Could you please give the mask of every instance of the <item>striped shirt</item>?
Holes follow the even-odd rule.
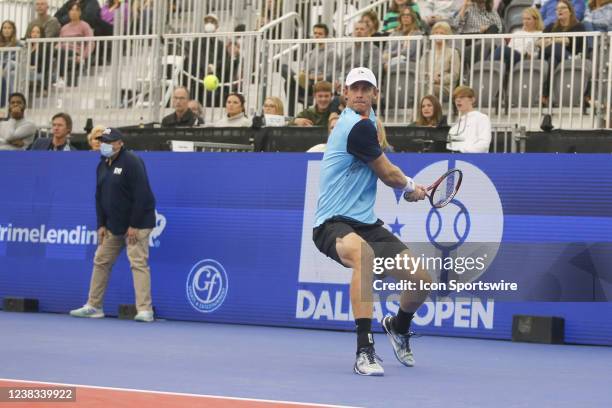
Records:
[[[488,27],[492,25],[496,25],[501,34],[503,31],[503,26],[502,21],[498,13],[494,10],[490,12],[480,8],[476,4],[471,4],[466,10],[462,19],[458,13],[451,19],[450,24],[454,31],[460,34],[481,33],[482,27]]]

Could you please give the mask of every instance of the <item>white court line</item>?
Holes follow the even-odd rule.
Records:
[[[201,394],[182,393],[170,392],[147,390],[109,387],[62,383],[24,380],[0,378],[1,381],[15,382],[29,384],[38,384],[59,386],[66,387],[76,387],[94,389],[118,391],[151,394],[156,394],[178,396],[208,398],[212,398],[228,400],[258,402],[278,404],[288,404],[298,406],[307,406],[331,408],[359,408],[359,407],[339,405],[331,405],[299,402],[276,400],[257,399]]]

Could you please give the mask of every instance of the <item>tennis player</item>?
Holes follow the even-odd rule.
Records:
[[[354,372],[361,375],[383,375],[384,371],[375,352],[371,326],[373,313],[372,295],[373,287],[372,258],[409,254],[408,248],[394,235],[382,226],[383,222],[376,217],[373,211],[376,196],[377,180],[381,179],[387,186],[409,192],[409,201],[417,201],[426,198],[425,187],[417,184],[397,167],[391,163],[381,149],[377,136],[376,117],[371,105],[378,95],[377,80],[369,68],[359,67],[351,70],[346,78],[344,90],[347,105],[328,140],[327,148],[323,157],[315,226],[313,232],[313,240],[320,251],[342,265],[353,270],[350,291],[351,303],[356,322],[357,350]],[[413,290],[403,292],[400,297],[400,307],[396,316],[388,316],[383,319],[382,325],[390,340],[398,361],[407,366],[415,365],[409,342],[409,329],[414,313],[426,298],[427,292]],[[431,281],[426,271],[421,269],[411,271],[394,269],[386,272],[397,279],[415,281]]]

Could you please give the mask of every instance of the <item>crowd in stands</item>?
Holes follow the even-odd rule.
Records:
[[[329,126],[343,108],[341,75],[353,68],[353,55],[360,55],[361,63],[376,72],[384,71],[413,59],[419,51],[415,42],[397,41],[388,46],[383,42],[354,42],[340,54],[320,42],[304,52],[304,59],[314,62],[296,73],[286,64],[281,67],[281,74],[287,83],[286,105],[278,96],[269,95],[260,107],[247,107],[244,96],[236,91],[242,52],[241,43],[216,37],[194,39],[188,45],[183,69],[187,80],[174,90],[172,98],[173,113],[163,118],[162,126],[198,126],[251,127],[254,119],[247,116],[247,108],[269,118],[269,124],[275,116],[288,126]],[[568,33],[612,30],[612,0],[534,0],[532,6],[522,9],[522,27],[505,27],[502,18],[505,9],[511,5],[511,0],[463,0],[431,1],[391,0],[387,11],[382,17],[373,10],[366,11],[353,26],[352,34],[354,38],[463,34],[492,34],[513,31],[519,33]],[[35,0],[36,17],[27,25],[26,38],[76,38],[112,34],[117,10],[124,16],[152,10],[152,0],[105,1],[101,8],[98,0],[68,0],[53,16],[49,15],[48,0]],[[420,94],[418,118],[413,126],[445,126],[445,116],[438,98],[468,98],[470,94],[463,90],[457,95],[461,69],[459,51],[447,40],[437,39],[420,56],[420,83],[433,85],[428,95]],[[588,42],[581,36],[571,38],[539,39],[527,37],[513,38],[506,44],[477,52],[477,57],[519,61],[541,56],[553,67],[559,65],[563,59],[588,52]],[[33,43],[29,49],[29,79],[41,83],[42,67],[47,66],[52,53],[59,62],[61,72],[83,63],[91,56],[95,44],[87,42],[67,42],[58,44],[54,50],[45,50],[43,43]],[[14,137],[23,134],[24,118],[18,114],[18,102],[10,101],[7,125],[1,128],[0,149],[27,148],[31,143],[29,137]],[[2,99],[14,94],[16,59],[6,52],[2,60]],[[71,120],[66,116],[53,117],[54,141],[46,148],[69,150],[69,143],[61,137],[63,130],[71,131]],[[14,22],[7,20],[2,22],[0,33],[0,48],[24,46],[17,36],[17,28]],[[222,85],[208,103],[192,98],[206,93],[201,77],[214,72]],[[262,26],[277,17],[281,8],[275,0],[266,0],[266,11],[257,24]],[[224,116],[214,123],[204,123],[204,111],[210,106],[224,106]],[[333,30],[324,24],[318,23],[312,27],[312,38],[319,39],[334,37]],[[204,32],[213,34],[219,30],[220,23],[217,15],[209,14],[204,17]],[[544,81],[543,106],[548,103],[550,77]],[[460,110],[461,102],[455,106],[460,118],[470,113]],[[483,42],[473,41],[470,47],[484,47]],[[298,112],[295,100],[303,103],[304,109]],[[52,78],[56,84],[63,84],[64,78]],[[215,66],[219,61],[224,61],[222,70]],[[335,67],[335,72],[331,73],[329,67]],[[25,96],[22,103],[25,112]]]

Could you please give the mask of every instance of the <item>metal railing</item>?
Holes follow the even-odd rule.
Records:
[[[70,113],[75,123],[75,128],[83,126],[87,118],[93,118],[109,126],[117,126],[157,120],[155,109],[159,112],[159,103],[145,103],[149,100],[159,101],[159,97],[154,95],[154,90],[162,83],[157,79],[158,75],[160,41],[158,36],[132,36],[128,38],[101,37],[48,39],[28,40],[25,47],[20,50],[20,71],[27,74],[22,76],[19,82],[19,88],[29,99],[27,116],[32,120],[41,125],[47,124],[53,114],[62,111]]]
[[[378,0],[355,10],[356,6],[359,7],[361,2],[350,2],[346,4],[339,2],[337,4],[338,9],[337,14],[344,17],[342,18],[337,18],[334,22],[334,27],[337,33],[344,33],[346,36],[353,32],[353,25],[357,20],[358,22],[363,14],[364,13],[371,10],[376,11],[380,24],[379,30],[382,31],[384,17],[388,10],[389,6],[392,3],[388,0]]]
[[[262,36],[261,32],[193,34],[187,36],[183,34],[168,35],[164,37],[163,58],[162,65],[171,66],[172,75],[166,74],[166,78],[173,77],[168,82],[168,89],[161,94],[168,95],[161,100],[161,107],[169,107],[171,90],[178,86],[186,86],[190,91],[192,97],[204,106],[204,119],[206,124],[212,124],[223,117],[223,108],[227,95],[232,92],[238,92],[244,95],[246,99],[247,114],[253,114],[258,104],[258,82],[257,77],[258,71],[259,46]],[[208,75],[215,75],[219,80],[219,86],[213,90],[207,90],[204,86],[202,79]]]
[[[9,20],[13,21],[16,25],[18,38],[24,38],[26,33],[26,29],[30,21],[32,21],[35,17],[34,1],[30,0],[0,0],[0,21]],[[49,4],[49,14],[52,15],[66,2],[62,0],[48,0]]]
[[[206,142],[183,141],[172,140],[168,141],[171,151],[180,151],[185,152],[189,151],[196,152],[253,152],[255,147],[251,144],[247,145],[243,144],[226,143]]]
[[[203,17],[208,14],[216,14],[220,23],[220,31],[230,31],[236,25],[242,23],[246,25],[247,30],[256,31],[267,24],[292,12],[296,12],[303,21],[302,35],[306,35],[315,23],[322,21],[326,23],[338,33],[351,33],[352,23],[358,20],[364,11],[371,9],[378,11],[381,22],[389,2],[385,0],[379,0],[371,6],[367,0],[340,0],[327,2],[323,0],[140,0],[131,0],[128,7],[121,6],[114,11],[113,35],[133,35],[195,33],[202,33],[204,25]],[[15,21],[19,38],[25,38],[27,24],[35,18],[34,0],[0,0],[0,14],[1,18]],[[66,2],[66,0],[49,0],[49,14],[53,16]],[[105,5],[106,0],[98,0],[101,8]]]
[[[544,115],[551,115],[555,128],[591,128],[600,126],[604,108],[609,111],[608,97],[612,72],[603,69],[612,63],[612,58],[607,50],[610,37],[596,33],[566,33],[561,34],[521,34],[424,36],[290,40],[272,40],[268,42],[266,69],[269,86],[267,96],[280,96],[290,104],[290,116],[294,114],[299,103],[310,106],[313,82],[324,79],[335,83],[336,91],[340,92],[341,81],[351,67],[362,65],[370,67],[378,78],[380,93],[378,104],[380,114],[388,124],[406,124],[415,120],[418,114],[418,104],[421,97],[427,94],[435,94],[451,122],[455,116],[452,93],[456,86],[467,85],[475,90],[477,108],[490,116],[495,123],[522,123],[529,129],[538,129]],[[331,56],[321,52],[315,53],[313,49],[326,50]],[[515,54],[513,49],[522,49],[525,53]],[[510,45],[505,42],[512,38]]]
[[[555,128],[582,129],[612,127],[612,117],[610,104],[612,76],[611,34],[582,33],[517,35],[406,37],[266,40],[267,30],[257,32],[129,36],[27,40],[25,48],[0,49],[0,61],[5,68],[1,77],[5,96],[0,105],[5,106],[7,91],[16,90],[25,93],[29,100],[28,115],[40,124],[46,124],[53,113],[64,109],[75,116],[75,128],[90,117],[109,125],[125,125],[160,121],[164,113],[171,110],[172,92],[178,86],[188,86],[193,98],[203,103],[206,124],[210,124],[222,117],[225,98],[229,92],[240,92],[246,97],[247,114],[260,113],[264,96],[279,96],[285,102],[286,114],[292,116],[313,103],[312,88],[315,82],[325,79],[333,83],[336,91],[340,94],[345,74],[354,66],[363,65],[371,67],[378,78],[380,93],[377,102],[377,112],[387,125],[409,124],[417,118],[420,98],[427,94],[436,94],[450,123],[456,120],[451,91],[458,85],[470,85],[476,92],[476,108],[489,115],[493,123],[524,126],[529,130],[539,129],[544,115],[550,115]],[[522,39],[543,45],[534,48],[530,58],[515,56],[505,39],[512,38],[511,46]],[[222,84],[211,92],[203,87],[202,80],[208,74],[215,74]],[[569,44],[546,49],[547,44],[556,40]]]
[[[525,126],[502,124],[492,124],[491,128],[492,134],[492,152],[497,153],[526,153],[526,146],[527,134]]]
[[[21,48],[17,47],[7,47],[5,48],[0,48],[0,108],[7,106],[10,93],[18,90],[19,81],[22,73],[19,68],[18,64],[21,53]]]

